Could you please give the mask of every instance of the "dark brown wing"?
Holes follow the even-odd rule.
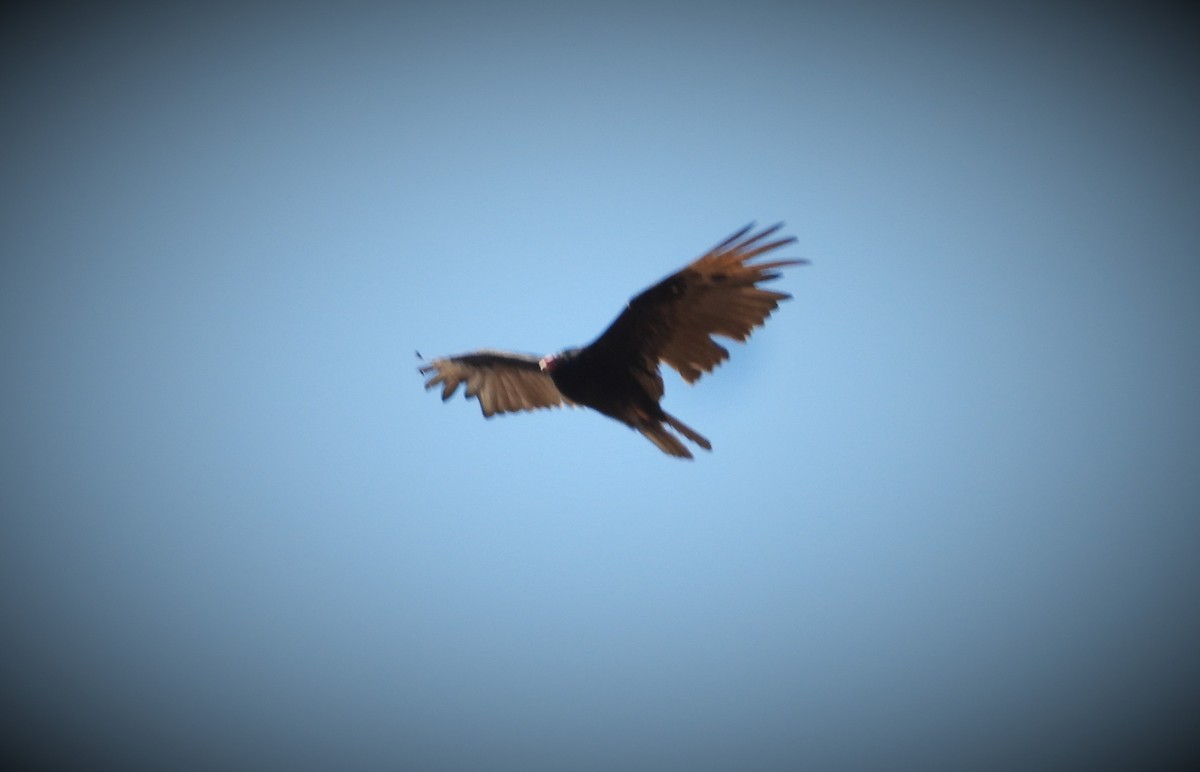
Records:
[[[442,383],[442,399],[447,401],[464,381],[466,398],[477,397],[484,415],[490,418],[493,414],[556,407],[570,403],[558,390],[549,376],[540,369],[538,357],[495,351],[484,350],[468,354],[435,359],[419,369],[422,374],[434,373],[425,384],[427,390]]]
[[[653,374],[661,398],[661,379],[656,376],[660,360],[678,371],[686,381],[693,382],[728,358],[728,351],[710,337],[716,334],[743,342],[790,295],[762,288],[757,284],[779,278],[778,268],[808,262],[803,260],[777,260],[753,264],[749,261],[796,241],[794,237],[769,239],[783,224],[779,224],[751,235],[752,224],[732,236],[686,267],[636,296],[623,312],[590,347],[607,359]]]

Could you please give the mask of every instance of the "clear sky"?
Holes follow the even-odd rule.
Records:
[[[12,754],[37,762],[106,761],[123,768],[366,769],[737,769],[1058,768],[1171,758],[1197,749],[1200,678],[1200,410],[1200,112],[1194,27],[1156,12],[990,4],[420,3],[277,7],[10,12],[1,27],[0,495],[3,505],[0,689]],[[493,347],[540,354],[592,340],[632,296],[753,219],[799,238],[786,255],[811,259],[776,284],[795,296],[721,368],[692,387],[669,375],[664,406],[713,441],[714,451],[682,463],[598,413],[564,410],[483,420],[476,403],[424,393],[415,358]]]

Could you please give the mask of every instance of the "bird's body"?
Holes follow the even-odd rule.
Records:
[[[648,372],[636,365],[631,368],[603,348],[590,347],[568,351],[542,361],[554,384],[567,400],[579,405],[584,405],[640,431],[668,454],[683,457],[691,456],[679,440],[661,427],[664,422],[681,428],[683,433],[705,449],[711,449],[711,444],[704,438],[665,412],[653,394],[653,383],[657,381],[661,392],[661,378],[657,372]]]
[[[436,359],[420,369],[423,374],[433,373],[425,388],[442,384],[444,401],[465,381],[467,397],[478,397],[485,417],[504,412],[554,407],[564,404],[586,406],[633,427],[669,455],[691,459],[692,455],[670,428],[706,450],[712,449],[708,440],[662,409],[663,383],[659,368],[660,361],[674,368],[689,384],[717,366],[729,353],[709,336],[718,335],[744,341],[788,295],[756,286],[779,276],[773,270],[805,261],[782,260],[753,264],[747,261],[792,242],[794,238],[767,240],[781,226],[777,225],[747,238],[749,225],[686,267],[636,296],[610,326],[591,345],[540,358],[491,350]]]

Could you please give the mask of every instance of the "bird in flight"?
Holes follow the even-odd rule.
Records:
[[[426,390],[441,384],[443,401],[448,400],[464,382],[466,398],[477,397],[484,415],[566,406],[587,406],[640,432],[667,455],[691,459],[693,454],[669,428],[706,450],[712,450],[709,440],[661,408],[660,401],[665,393],[659,363],[671,366],[690,384],[728,358],[729,352],[710,337],[714,334],[744,342],[789,295],[757,286],[779,277],[778,268],[808,263],[797,259],[750,262],[795,241],[794,237],[775,238],[782,223],[755,233],[751,224],[717,245],[689,265],[634,297],[604,332],[589,345],[542,357],[489,350],[433,359],[418,370],[428,377]]]

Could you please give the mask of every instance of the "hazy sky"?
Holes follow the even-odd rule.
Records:
[[[5,621],[0,698],[12,738],[4,751],[31,762],[160,769],[742,769],[1063,768],[1164,760],[1199,751],[1200,646],[1200,151],[1194,26],[1156,12],[967,4],[382,4],[276,7],[11,12],[0,26],[0,238],[1,612]],[[668,375],[665,407],[712,440],[715,450],[682,463],[598,413],[565,410],[483,420],[476,403],[424,393],[415,358],[493,347],[541,354],[592,340],[636,293],[749,222],[784,222],[810,266],[792,269],[776,286],[795,295],[724,367],[691,387]]]

